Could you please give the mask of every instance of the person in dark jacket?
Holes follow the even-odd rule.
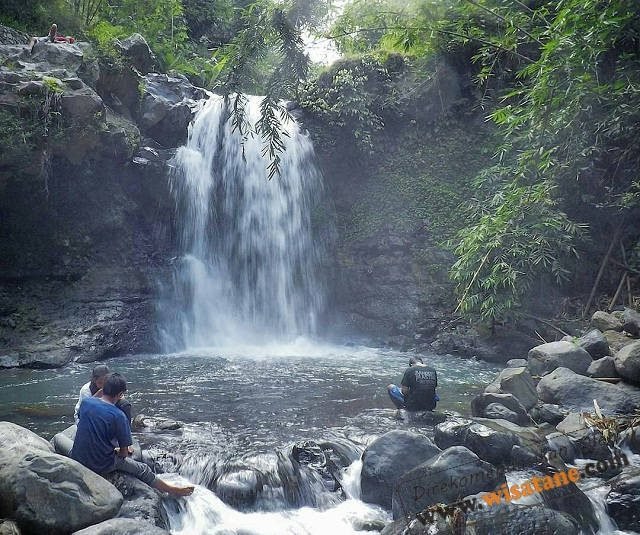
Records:
[[[397,409],[405,409],[409,411],[433,411],[439,399],[436,392],[437,384],[437,373],[435,369],[424,364],[422,358],[418,356],[412,356],[409,360],[409,366],[404,373],[400,387],[394,384],[388,385],[387,390],[390,397]]]

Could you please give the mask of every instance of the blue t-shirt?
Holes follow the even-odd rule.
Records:
[[[131,431],[126,415],[114,405],[95,397],[89,397],[81,403],[79,413],[79,422],[71,454],[72,458],[99,474],[112,471],[114,463],[114,446],[126,447],[132,445]]]

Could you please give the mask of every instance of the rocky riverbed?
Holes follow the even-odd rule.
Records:
[[[187,433],[190,426],[163,418],[139,416],[135,422],[146,453],[143,459],[159,472],[178,472],[203,486],[194,499],[168,500],[134,479],[120,474],[105,480],[53,451],[52,445],[25,428],[6,422],[0,424],[0,469],[2,533],[161,533],[222,528],[224,533],[270,533],[275,529],[290,529],[292,533],[314,533],[313,522],[276,517],[262,508],[276,503],[293,513],[306,504],[318,511],[340,511],[349,519],[346,534],[366,530],[385,534],[468,533],[590,533],[599,529],[604,533],[639,531],[638,498],[640,491],[640,434],[638,426],[640,345],[637,316],[630,310],[615,315],[595,314],[592,323],[593,329],[580,338],[539,345],[530,350],[526,359],[514,360],[471,400],[469,417],[453,411],[430,415],[406,414],[393,430],[366,438],[364,452],[358,443],[343,439],[320,440],[321,430],[312,442],[296,442],[257,462],[255,457],[225,461],[224,448],[210,458],[195,450],[193,455],[182,455],[170,448],[171,441],[152,439],[165,433]],[[448,512],[437,505],[456,503],[534,477],[550,476],[573,466],[583,470],[587,463],[603,462],[623,454],[629,465],[608,467],[575,483],[529,498],[475,511],[463,511],[457,504]],[[426,510],[435,513],[425,525],[416,515]],[[283,524],[259,528],[268,519]],[[609,338],[621,345],[612,350]]]

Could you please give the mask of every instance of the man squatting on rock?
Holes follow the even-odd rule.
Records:
[[[435,390],[437,386],[437,374],[435,369],[424,364],[422,358],[418,356],[412,356],[409,360],[409,368],[405,371],[402,379],[400,388],[393,384],[388,385],[387,389],[390,397],[397,409],[405,409],[409,411],[432,411],[436,408],[436,404],[439,399]]]
[[[122,398],[127,389],[126,380],[119,374],[115,373],[108,376],[104,384],[102,397],[88,397],[80,404],[78,427],[71,453],[71,457],[93,471],[101,475],[105,475],[117,470],[129,473],[155,489],[178,496],[186,496],[193,493],[195,486],[181,486],[173,485],[158,479],[147,465],[129,458],[133,441],[129,422],[124,412],[116,407],[116,403]]]

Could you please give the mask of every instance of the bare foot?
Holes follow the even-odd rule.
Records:
[[[187,496],[191,495],[194,491],[195,487],[192,485],[183,486],[175,485],[166,482],[160,479],[156,479],[154,486],[157,489],[163,492],[166,492],[174,496]]]

